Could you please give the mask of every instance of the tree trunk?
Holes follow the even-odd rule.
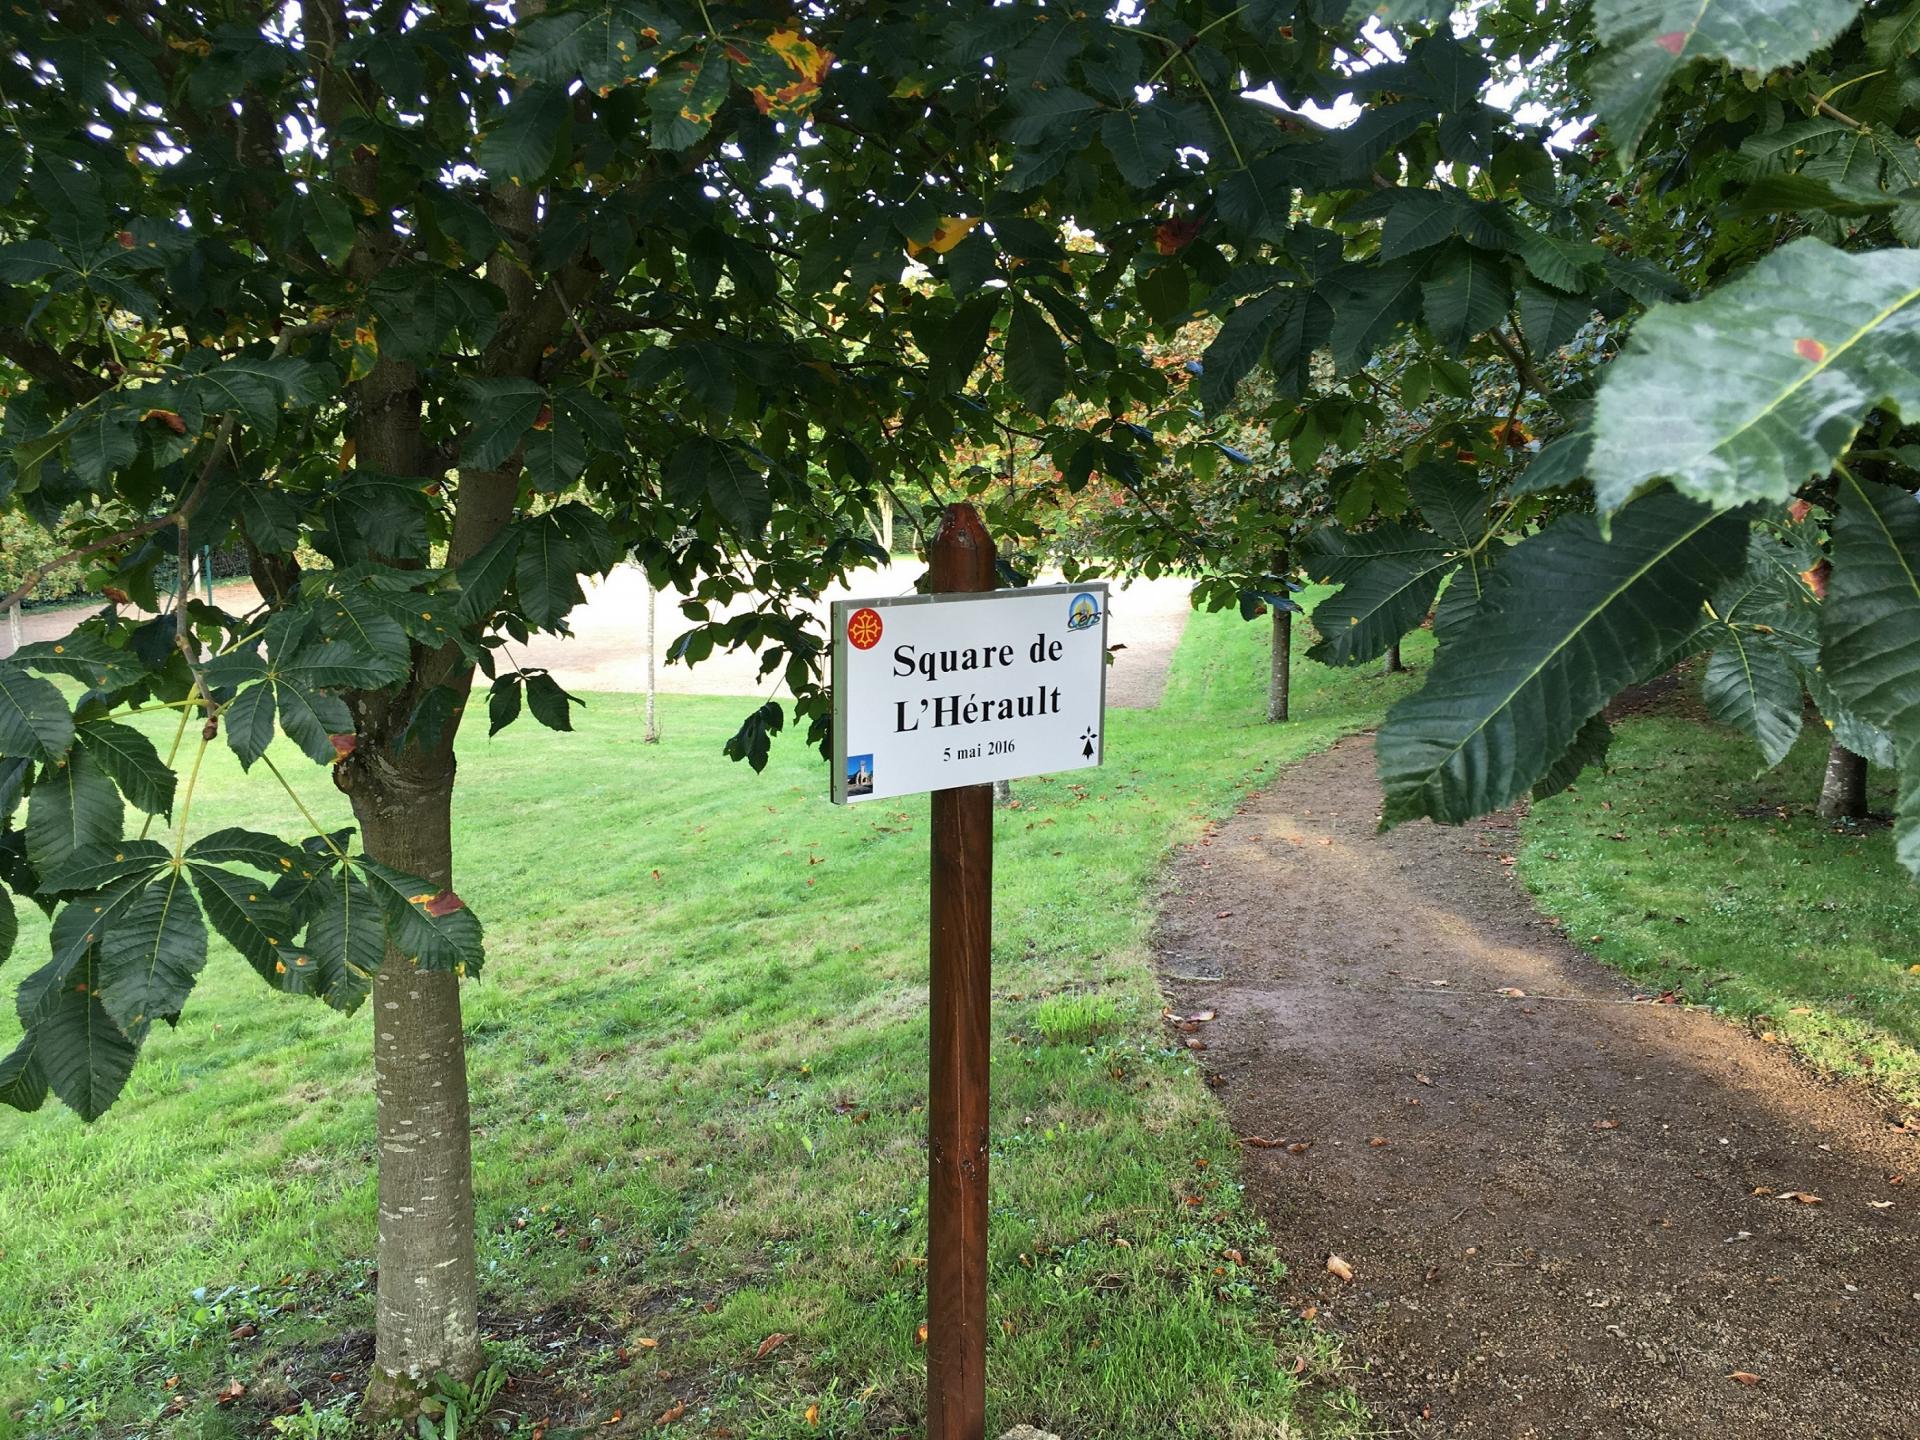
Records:
[[[657,743],[660,738],[656,717],[656,654],[655,649],[656,593],[649,578],[648,587],[646,633],[647,654],[644,743]]]
[[[1013,794],[1010,781],[1004,779],[992,781],[993,801],[994,805],[1002,807],[1010,805],[1013,799]]]
[[[1402,660],[1400,643],[1397,639],[1386,651],[1382,670],[1383,674],[1403,673],[1406,668]]]
[[[437,1373],[466,1382],[480,1369],[469,1106],[459,984],[455,973],[423,971],[389,946],[372,991],[378,1147],[378,1275],[375,1361],[363,1405],[369,1419],[410,1414]],[[375,860],[451,890],[450,816],[455,766],[450,752],[400,759],[387,750],[362,767],[350,792],[366,850]]]
[[[1291,612],[1277,606],[1272,609],[1272,625],[1269,686],[1267,717],[1269,723],[1283,722],[1289,719],[1290,676]]]
[[[1866,789],[1867,761],[1835,740],[1831,746],[1817,808],[1818,817],[1829,820],[1864,819],[1868,813]]]

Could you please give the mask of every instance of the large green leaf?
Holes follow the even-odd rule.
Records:
[[[1803,689],[1789,653],[1777,642],[1744,626],[1729,626],[1707,664],[1703,681],[1703,694],[1710,718],[1741,731],[1758,745],[1769,769],[1784,759],[1798,737],[1802,726]]]
[[[1008,383],[1024,404],[1036,414],[1045,415],[1067,387],[1067,367],[1064,345],[1039,308],[1024,298],[1015,301],[1006,344],[1005,369]]]
[[[110,843],[121,836],[125,812],[120,795],[102,767],[83,746],[70,749],[65,760],[42,768],[29,801],[26,840],[27,855],[38,871],[57,870],[79,847]]]
[[[90,954],[66,977],[31,1030],[33,1057],[54,1094],[89,1123],[105,1113],[124,1087],[137,1056],[138,1045],[121,1031],[103,1006],[99,993],[98,966]]]
[[[256,877],[240,875],[216,865],[200,863],[190,867],[209,921],[270,985],[292,994],[312,993],[319,978],[319,967],[295,944],[295,922],[287,906],[274,897],[267,882]]]
[[[665,469],[664,484],[675,501],[692,506],[709,506],[729,526],[743,534],[759,536],[771,518],[772,506],[765,476],[741,449],[704,435],[682,444]],[[563,527],[555,525],[534,530],[521,543],[517,559],[517,582],[522,613],[538,627],[562,618],[581,598],[577,580],[580,560]]]
[[[1463,353],[1474,338],[1502,324],[1514,297],[1506,259],[1461,245],[1439,261],[1421,286],[1426,325],[1440,344],[1456,355]]]
[[[0,663],[0,756],[11,756],[49,763],[65,755],[74,738],[72,716],[58,689],[48,681],[30,675],[14,663]]]
[[[651,137],[655,149],[678,151],[688,149],[706,134],[729,89],[730,71],[724,48],[717,40],[661,66],[646,92],[652,122]]]
[[[332,737],[353,735],[354,727],[351,711],[338,697],[283,679],[275,686],[281,729],[316,763],[330,763],[340,755]]]
[[[126,724],[98,718],[87,722],[76,730],[80,743],[130,802],[147,814],[170,816],[176,784],[176,774],[162,761],[150,739]]]
[[[82,629],[56,640],[38,642],[22,646],[11,658],[14,662],[45,673],[66,675],[88,686],[106,689],[119,688],[136,682],[146,674],[146,665],[132,650],[115,648],[98,632]]]
[[[362,855],[354,859],[368,890],[385,918],[388,937],[397,952],[427,970],[457,970],[469,976],[478,974],[484,959],[483,936],[479,920],[451,890],[443,889],[411,875],[393,869]]]
[[[4,1060],[0,1060],[0,1103],[24,1112],[35,1112],[41,1107],[48,1092],[46,1077],[35,1058],[35,1041],[29,1033]]]
[[[316,888],[315,908],[302,948],[320,970],[320,995],[330,1007],[351,1014],[363,1002],[385,954],[386,936],[383,918],[365,884],[346,866],[335,866]]]
[[[530,185],[538,183],[550,168],[568,121],[568,99],[563,86],[538,82],[521,91],[490,123],[474,148],[474,160],[491,179]]]
[[[1623,356],[1605,368],[1595,411],[1588,471],[1603,509],[1616,509],[1650,481],[1664,477],[1692,496],[1725,508],[1758,499],[1785,500],[1807,479],[1829,474],[1870,411],[1883,406],[1920,416],[1920,250],[1847,253],[1805,238],[1774,252],[1738,279],[1692,305],[1660,305],[1642,317]]]
[[[1408,490],[1414,504],[1433,531],[1452,546],[1469,547],[1478,545],[1486,536],[1492,494],[1467,466],[1428,460],[1416,466],[1407,477]]]
[[[1832,530],[1833,570],[1822,609],[1823,677],[1850,711],[1889,734],[1901,768],[1895,821],[1897,855],[1910,871],[1920,876],[1920,501],[1904,490],[1842,474],[1839,507]]]
[[[1231,312],[1205,350],[1197,386],[1200,397],[1208,412],[1217,412],[1231,404],[1240,381],[1256,366],[1267,346],[1280,306],[1294,296],[1292,290],[1277,290],[1245,300]]]
[[[1422,266],[1411,259],[1375,265],[1350,265],[1328,277],[1321,286],[1322,297],[1332,306],[1333,318],[1329,336],[1335,367],[1343,376],[1361,369],[1375,350],[1387,341],[1397,326],[1420,312]]]
[[[1379,657],[1405,634],[1419,625],[1431,608],[1444,574],[1454,561],[1448,556],[1432,564],[1411,566],[1387,559],[1365,565],[1333,595],[1322,600],[1313,610],[1313,621],[1323,638],[1308,651],[1310,659],[1329,665],[1354,665]]]
[[[114,1021],[137,1044],[155,1018],[177,1018],[207,957],[207,929],[182,868],[167,867],[116,917],[99,942],[101,1000]],[[70,903],[85,906],[85,899]]]
[[[1605,51],[1588,82],[1622,166],[1632,159],[1671,76],[1683,65],[1700,58],[1722,59],[1736,67],[1762,75],[1801,60],[1829,43],[1849,26],[1862,0],[1595,0],[1594,24]]]
[[[241,691],[221,712],[220,719],[228,743],[240,760],[243,770],[250,769],[272,742],[275,732],[275,694],[272,684],[262,683]]]
[[[81,846],[72,851],[62,863],[38,870],[39,894],[46,896],[101,890],[133,876],[151,876],[171,860],[168,848],[155,840],[134,838]]]
[[[1565,752],[1551,764],[1545,774],[1533,787],[1532,798],[1536,800],[1546,799],[1567,789],[1589,767],[1603,762],[1611,744],[1612,732],[1602,714],[1595,714],[1582,726]]]
[[[1308,574],[1318,582],[1341,584],[1353,578],[1375,561],[1394,561],[1407,568],[1424,569],[1440,562],[1448,553],[1448,547],[1437,535],[1397,522],[1387,522],[1363,531],[1351,532],[1324,526],[1312,531],[1301,548],[1300,559]]]
[[[462,410],[471,424],[461,448],[462,463],[475,469],[494,469],[511,455],[547,403],[547,392],[533,381],[519,378],[475,379],[464,381]]]
[[[1389,824],[1424,815],[1455,824],[1511,803],[1542,779],[1609,699],[1697,627],[1706,595],[1741,568],[1747,523],[1741,515],[1720,515],[1666,491],[1623,509],[1606,540],[1592,515],[1569,516],[1506,552],[1488,577],[1479,620],[1439,651],[1426,686],[1393,707],[1377,745]]]

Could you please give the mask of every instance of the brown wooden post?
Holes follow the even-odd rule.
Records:
[[[988,1189],[992,786],[981,784],[932,792],[931,844],[928,1321],[928,1440],[984,1440]],[[980,518],[970,504],[949,505],[931,548],[931,590],[946,593],[984,592],[994,589],[994,546]]]

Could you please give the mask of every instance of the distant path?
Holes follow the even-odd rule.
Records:
[[[646,577],[638,568],[623,565],[604,580],[586,585],[587,603],[571,616],[572,638],[541,637],[510,652],[521,664],[551,668],[559,682],[570,690],[641,693],[646,685]],[[1113,585],[1109,643],[1121,645],[1108,676],[1108,703],[1119,708],[1157,707],[1174,653],[1190,612],[1188,580],[1163,579]],[[660,694],[767,695],[775,683],[759,676],[759,657],[749,652],[714,655],[692,667],[667,661],[668,648],[693,624],[681,614],[677,592],[667,591],[656,601],[656,685]],[[814,608],[824,616],[827,602],[855,595],[863,598],[911,593],[924,565],[899,563],[860,574],[851,588],[832,588]],[[28,612],[23,619],[23,640],[58,639],[91,610],[79,608]],[[250,583],[220,583],[216,593],[226,609],[245,610],[258,602]],[[749,609],[751,601],[713,612],[715,618]],[[0,622],[0,657],[10,646],[4,624]]]
[[[1382,836],[1371,740],[1362,736],[1298,764],[1178,862],[1155,942],[1173,1010],[1218,1012],[1195,1029],[1237,1134],[1309,1146],[1246,1149],[1246,1175],[1288,1265],[1287,1299],[1343,1333],[1376,1417],[1394,1435],[1598,1440],[1602,1437],[1829,1437],[1833,1440],[1913,1440],[1920,1432],[1920,1134],[1900,1132],[1861,1091],[1822,1084],[1782,1054],[1705,1013],[1634,1001],[1626,982],[1558,937],[1500,861],[1515,845],[1511,815],[1456,830],[1417,823]],[[1350,1285],[1327,1273],[1330,1252],[1352,1265]]]

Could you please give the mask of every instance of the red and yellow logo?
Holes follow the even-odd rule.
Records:
[[[863,608],[856,611],[850,616],[847,627],[847,638],[854,648],[864,651],[872,648],[880,641],[883,631],[881,616],[873,608]]]

